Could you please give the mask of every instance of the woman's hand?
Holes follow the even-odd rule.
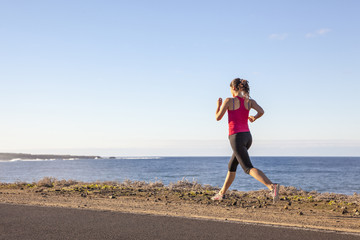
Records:
[[[217,108],[219,109],[221,107],[222,103],[222,98],[219,98],[217,102]]]
[[[253,116],[249,116],[248,118],[251,123],[252,123],[257,119]]]

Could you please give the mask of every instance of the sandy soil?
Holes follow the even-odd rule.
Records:
[[[213,219],[219,220],[268,224],[306,228],[320,229],[360,233],[360,196],[356,194],[352,196],[336,194],[320,194],[316,192],[305,192],[292,187],[280,187],[280,201],[274,204],[268,191],[263,190],[247,192],[230,191],[224,200],[215,202],[210,199],[218,190],[210,186],[204,186],[186,181],[182,181],[165,187],[162,183],[127,182],[121,183],[81,183],[73,181],[59,181],[50,178],[34,183],[0,184],[0,202],[4,203],[61,207],[89,209],[116,211],[134,213]]]

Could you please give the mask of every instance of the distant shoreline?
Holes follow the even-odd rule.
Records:
[[[44,159],[42,160],[51,159],[106,159],[129,158],[154,158],[189,157],[207,157],[211,158],[224,157],[230,157],[226,155],[222,156],[218,155],[208,156],[206,155],[202,156],[198,155],[194,156],[188,155],[181,156],[175,155],[171,156],[163,155],[148,155],[150,156],[145,155],[135,156],[129,155],[113,157],[115,156],[81,155],[73,155],[67,154],[63,155],[57,154],[40,154],[18,153],[0,153],[0,161],[10,161],[14,159]],[[266,156],[258,155],[253,156],[253,158],[271,158],[275,157],[280,158],[305,158],[309,157],[318,158],[336,158],[340,157],[353,158],[359,158],[360,156],[271,156],[273,155]]]
[[[70,159],[74,158],[81,159],[98,159],[103,157],[98,156],[94,156],[74,155],[64,155],[44,154],[38,154],[18,153],[0,153],[0,160],[9,160],[9,161],[13,159]]]

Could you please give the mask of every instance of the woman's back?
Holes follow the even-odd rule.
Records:
[[[238,96],[236,96],[229,101],[228,117],[229,131],[229,135],[231,135],[240,132],[249,132],[248,120],[249,114],[249,109],[250,101],[245,101],[245,99]]]
[[[241,104],[241,100],[243,100],[243,104],[247,110],[250,110],[251,108],[251,101],[252,101],[251,99],[247,99],[243,97],[236,96],[233,98],[229,98],[229,109],[233,110],[237,110],[240,106]]]

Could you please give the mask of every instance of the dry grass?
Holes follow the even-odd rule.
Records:
[[[40,180],[37,182],[32,183],[32,185],[40,187],[67,187],[75,185],[76,185],[80,182],[73,180],[59,180],[53,177],[44,177],[44,178]]]
[[[119,186],[121,186],[129,188],[139,188],[148,189],[159,188],[163,188],[164,186],[165,185],[161,182],[163,181],[155,180],[154,182],[150,181],[149,182],[141,181],[132,181],[128,179],[121,183],[118,183]]]
[[[54,184],[55,187],[66,187],[73,186],[79,184],[79,182],[74,180],[66,180],[62,179],[64,180],[59,180],[55,179]]]
[[[44,177],[43,179],[39,180],[36,184],[37,186],[42,187],[53,187],[55,185],[55,181],[57,181],[56,178],[50,177]]]
[[[209,185],[203,185],[199,184],[196,180],[190,181],[184,178],[183,179],[178,181],[175,183],[170,183],[168,187],[170,191],[171,190],[190,190],[199,191],[204,190],[202,191],[209,190],[219,190],[219,188],[216,188]]]
[[[78,187],[93,188],[101,189],[102,188],[120,189],[124,188],[131,189],[140,189],[147,190],[162,189],[168,191],[194,191],[198,192],[205,191],[209,192],[210,191],[214,192],[219,190],[219,188],[208,185],[202,185],[196,181],[190,181],[184,178],[174,183],[171,183],[167,186],[164,185],[162,181],[158,180],[148,182],[142,181],[136,181],[126,180],[123,182],[110,181],[89,183],[73,180],[59,180],[53,177],[45,177],[37,182],[29,183],[24,182],[8,183],[0,183],[0,187],[5,188],[22,188],[26,187],[33,188],[52,188],[54,187],[59,188],[70,187],[74,188]],[[340,202],[348,204],[355,204],[360,205],[360,195],[358,194],[348,195],[332,193],[320,193],[316,191],[307,192],[301,189],[298,189],[292,186],[280,186],[280,196],[285,199],[308,201],[325,202]],[[269,191],[264,189],[262,190],[244,192],[235,190],[227,192],[229,196],[233,196],[244,197],[249,196],[257,198],[269,197]]]

